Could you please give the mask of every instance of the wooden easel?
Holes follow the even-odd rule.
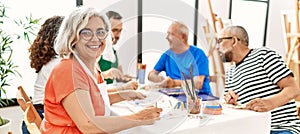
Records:
[[[284,22],[285,33],[284,33],[286,40],[286,49],[287,47],[286,62],[287,66],[293,71],[298,81],[299,86],[300,84],[300,43],[300,37],[299,18],[299,7],[300,5],[298,0],[295,0],[295,6],[296,4],[295,12],[294,17],[295,15],[295,19],[292,20],[292,21],[288,19],[290,13],[289,12],[285,13],[282,14],[283,24]],[[295,28],[294,26],[295,30],[293,31],[292,31],[292,24],[294,24]],[[296,54],[297,54],[297,56],[293,56]],[[295,67],[294,64],[297,64]]]
[[[299,62],[300,56],[300,36],[299,19],[299,9],[300,4],[299,4],[298,0],[295,0],[296,5],[295,16],[295,27],[296,31],[295,32],[291,31],[291,26],[292,22],[288,20],[288,13],[283,14],[283,18],[285,31],[286,43],[287,47],[286,62],[289,68],[290,67],[291,69],[292,65],[291,66],[292,62],[298,63],[300,66]],[[294,61],[293,58],[293,56],[296,52],[298,56],[297,57],[298,61]]]
[[[286,49],[287,47],[286,62],[287,66],[291,69],[294,74],[297,81],[297,83],[300,87],[300,33],[299,16],[300,4],[299,0],[295,0],[295,8],[294,13],[295,19],[292,21],[288,19],[289,15],[289,13],[283,13],[282,16],[283,21],[285,30],[285,33],[284,33],[286,40]],[[300,96],[298,96],[295,100],[299,102],[300,102]],[[293,32],[291,27],[292,26],[293,23],[295,27],[295,29]],[[298,105],[298,114],[300,118],[300,108]]]
[[[224,26],[221,18],[217,16],[218,15],[214,13],[212,8],[211,1],[212,0],[207,0],[209,8],[211,19],[212,25],[215,32],[218,33],[217,24],[219,24],[219,28],[218,26],[219,30],[220,30],[224,28]]]
[[[211,29],[208,18],[207,20],[206,18],[206,26],[203,27],[204,32],[206,37],[206,41],[208,42],[209,48],[208,55],[207,53],[208,58],[212,60],[212,64],[214,75],[211,75],[210,77],[210,81],[216,84],[216,96],[220,97],[220,93],[219,92],[220,88],[224,88],[225,84],[225,71],[224,66],[218,51],[216,49],[217,41],[216,43],[217,31],[223,29],[223,23],[221,18],[217,17],[217,15],[213,12],[211,2],[212,1],[208,0],[209,9],[210,13],[213,30]],[[219,24],[218,27],[217,29],[217,24]],[[212,31],[213,33],[213,34],[211,33]]]

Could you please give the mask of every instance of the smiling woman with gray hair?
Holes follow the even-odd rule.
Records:
[[[110,117],[110,106],[111,104],[125,100],[142,99],[146,96],[142,94],[134,91],[126,91],[116,92],[112,94],[108,94],[105,85],[101,72],[97,63],[99,57],[103,51],[106,45],[105,40],[109,31],[107,19],[94,8],[90,7],[79,7],[63,20],[61,27],[58,34],[55,46],[56,51],[63,59],[55,66],[50,75],[45,88],[45,98],[44,103],[45,113],[45,117],[42,123],[41,128],[42,133],[77,134],[82,133],[114,133],[122,130],[141,125],[153,124],[159,117],[162,109],[154,107],[150,107],[132,115],[124,116],[118,116]]]

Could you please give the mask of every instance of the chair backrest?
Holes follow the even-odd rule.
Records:
[[[31,102],[31,100],[26,93],[22,86],[19,86],[18,89],[16,97],[18,103],[23,111],[25,111],[27,107],[27,104],[25,103],[30,102]]]
[[[40,117],[32,103],[30,102],[31,101],[27,102],[27,107],[24,114],[24,121],[27,127],[28,131],[32,134],[41,134],[40,127],[42,121],[41,117]]]

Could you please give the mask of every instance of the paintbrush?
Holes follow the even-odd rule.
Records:
[[[187,81],[185,77],[183,72],[181,72],[181,74],[184,80],[186,88],[188,95],[187,93],[188,96],[186,97],[190,96],[192,100],[195,100],[195,98],[193,94],[192,94]]]
[[[192,90],[191,90],[193,94],[192,94],[195,98],[196,96],[194,84],[194,80],[193,77],[194,79],[193,74],[193,67],[191,63],[190,67],[190,71],[189,69],[190,73],[191,81],[192,86]]]

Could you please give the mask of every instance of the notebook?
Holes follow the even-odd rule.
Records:
[[[159,89],[159,93],[160,92],[169,96],[176,96],[184,94],[184,92],[182,88],[165,88],[163,89]]]
[[[186,101],[186,97],[182,88],[166,88],[164,89],[159,89],[159,93],[160,92],[169,96],[171,96],[179,100],[184,102]],[[215,96],[205,94],[201,93],[197,90],[196,89],[197,96],[201,97],[203,101],[219,100],[219,98]]]

